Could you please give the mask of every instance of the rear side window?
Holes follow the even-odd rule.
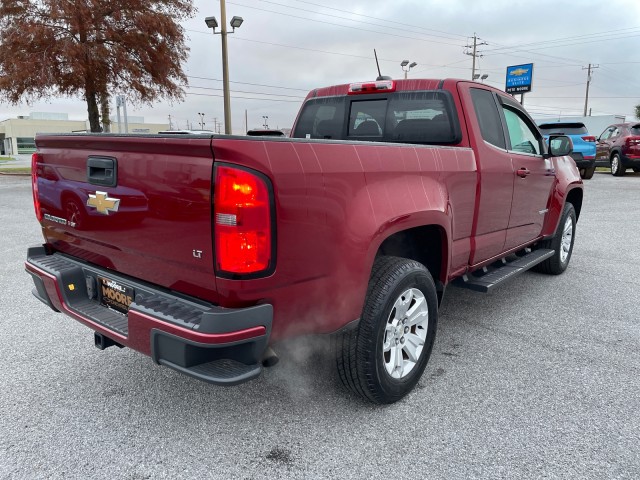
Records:
[[[640,136],[640,125],[635,125],[631,127],[630,128],[630,134],[633,135]]]
[[[539,125],[539,128],[544,135],[556,134],[561,135],[581,135],[588,134],[588,130],[584,124],[580,123],[558,123],[554,124],[543,124]]]
[[[306,102],[293,135],[294,138],[307,138],[346,139],[370,141],[428,144],[451,144],[458,143],[462,136],[453,100],[449,92],[443,91],[425,91],[421,92],[399,92],[379,98],[374,94],[362,98],[338,97],[313,99]],[[344,129],[345,118],[348,123]]]
[[[479,124],[482,136],[485,141],[499,148],[506,149],[506,144],[502,124],[497,106],[493,95],[490,91],[476,88],[471,88],[471,94],[474,107]]]
[[[298,138],[329,139],[341,139],[344,120],[345,97],[324,97],[307,101],[299,118],[293,137]]]

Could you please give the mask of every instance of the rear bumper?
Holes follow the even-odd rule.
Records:
[[[571,156],[574,160],[578,169],[587,169],[591,168],[595,166],[595,157],[589,158],[585,158],[583,154],[579,152],[571,152]]]
[[[227,309],[171,292],[58,253],[47,255],[43,247],[33,247],[28,250],[26,270],[34,280],[33,294],[52,309],[66,314],[116,342],[150,356],[155,362],[207,382],[220,385],[234,385],[257,377],[261,373],[263,355],[268,346],[274,309],[268,304],[239,309]],[[135,295],[126,315],[100,305],[94,285],[97,276],[104,276],[133,288]]]
[[[622,154],[621,157],[622,166],[625,168],[631,168],[635,167],[636,168],[640,167],[640,156],[634,155],[628,155]]]

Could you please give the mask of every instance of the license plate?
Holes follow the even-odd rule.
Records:
[[[134,298],[134,289],[117,281],[104,277],[98,277],[98,284],[100,303],[104,306],[125,314],[128,312],[129,306],[132,302]]]

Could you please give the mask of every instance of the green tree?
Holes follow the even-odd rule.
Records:
[[[183,30],[178,21],[192,16],[195,11],[190,0],[0,0],[0,90],[8,101],[14,104],[57,96],[81,96],[86,100],[91,132],[101,132],[99,105],[102,106],[102,117],[108,119],[108,93],[122,92],[134,102],[150,103],[160,98],[176,100],[184,98],[182,87],[187,81],[181,66],[188,54]]]

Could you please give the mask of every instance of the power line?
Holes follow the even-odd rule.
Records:
[[[295,103],[299,104],[302,103],[298,100],[293,100],[275,99],[267,98],[255,97],[235,96],[234,94],[233,98],[239,99],[258,100],[291,103]],[[210,97],[223,97],[223,95],[212,94],[208,94],[192,92],[185,92],[186,95],[190,95]]]
[[[304,96],[289,95],[273,93],[268,93],[252,91],[242,91],[234,90],[231,92],[235,93],[256,94],[271,96],[285,97],[301,99],[307,98]],[[186,88],[204,89],[206,90],[221,91],[224,89],[218,88],[207,87],[193,86],[191,85]]]
[[[349,13],[353,15],[374,19],[403,26],[408,26],[419,29],[429,31],[440,33],[447,35],[461,37],[466,39],[466,35],[458,34],[427,28],[421,26],[399,22],[394,21],[387,19],[382,19],[380,18],[362,14],[339,9],[303,0],[293,0],[300,3],[304,3],[321,7],[326,9],[343,12],[344,13]]]
[[[459,44],[444,42],[422,38],[407,36],[367,29],[346,25],[305,17],[295,15],[256,7],[235,2],[227,2],[235,5],[260,11],[299,19],[319,23],[345,28],[390,36],[414,40],[429,43],[441,44],[444,45],[459,46]]]
[[[542,41],[524,44],[500,46],[497,48],[487,50],[487,54],[507,49],[514,49],[524,47],[548,45],[554,43],[570,41],[572,42],[575,40],[586,37],[592,39],[599,36],[609,36],[616,35],[615,39],[627,37],[627,34],[620,36],[621,32],[628,30],[637,30],[639,27],[629,27],[631,28],[621,29],[615,32],[607,31],[589,34],[585,34]]]
[[[293,90],[308,92],[311,89],[303,89],[290,87],[280,86],[261,84],[246,82],[234,81],[230,81],[230,83],[234,83],[246,85],[257,86],[282,89]],[[192,78],[201,80],[222,81],[221,79],[212,78],[206,77],[193,76],[187,75],[187,78]]]

